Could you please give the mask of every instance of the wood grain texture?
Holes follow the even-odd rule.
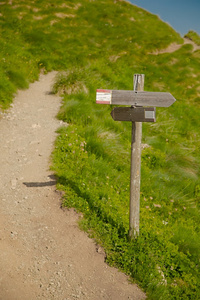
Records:
[[[118,90],[112,90],[111,103],[111,104],[120,105],[130,105],[138,107],[138,106],[161,107],[168,107],[172,105],[176,100],[170,93],[162,92],[148,92],[138,91]]]
[[[142,128],[142,122],[132,122],[132,126],[131,147],[131,159],[130,182],[130,192],[129,215],[129,238],[131,239],[136,238],[139,234],[140,207],[140,180],[141,174],[140,176],[141,170],[141,150]],[[134,92],[138,91],[142,91],[144,88],[144,74],[134,74]]]

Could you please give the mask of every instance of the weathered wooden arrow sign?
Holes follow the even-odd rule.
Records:
[[[168,107],[172,105],[176,100],[170,93],[164,92],[145,92],[141,91],[121,90],[113,90],[101,89],[97,89],[96,94],[96,103],[101,104],[106,104],[125,105],[129,105],[137,107],[145,106],[148,107]]]
[[[155,122],[156,120],[155,114],[156,110],[156,108],[152,107],[147,108],[141,107],[116,107],[112,110],[111,115],[114,121],[123,121],[142,122]]]

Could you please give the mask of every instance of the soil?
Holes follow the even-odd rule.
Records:
[[[172,53],[180,49],[183,45],[187,44],[191,44],[193,47],[192,52],[197,51],[195,50],[200,50],[200,46],[199,46],[191,40],[188,38],[183,38],[183,44],[179,44],[175,43],[170,44],[167,48],[162,50],[158,50],[150,54],[158,55],[159,54],[168,53]]]
[[[19,91],[11,108],[5,113],[0,113],[0,199],[1,203],[0,214],[0,300],[18,300],[53,299],[58,300],[89,299],[93,300],[106,299],[112,300],[123,299],[146,299],[145,295],[136,285],[129,282],[127,276],[116,269],[108,266],[105,262],[105,253],[86,233],[80,230],[77,224],[80,216],[73,210],[64,210],[60,208],[61,195],[56,189],[56,181],[53,174],[49,169],[51,153],[53,149],[56,136],[55,130],[60,126],[60,122],[55,118],[61,103],[60,97],[50,94],[51,85],[56,73],[52,72],[46,75],[41,75],[40,80],[30,85],[29,90]]]

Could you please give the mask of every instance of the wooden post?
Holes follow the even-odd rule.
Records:
[[[132,122],[132,130],[131,153],[131,164],[130,187],[130,195],[129,228],[129,238],[132,239],[140,234],[139,233],[139,223],[140,201],[140,181],[141,159],[141,149],[142,127],[142,123],[140,122]],[[144,89],[144,74],[135,74],[134,77],[134,91],[143,91]]]

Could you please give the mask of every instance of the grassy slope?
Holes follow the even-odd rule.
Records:
[[[197,33],[193,31],[189,31],[185,36],[185,37],[190,39],[196,43],[198,45],[200,45],[200,37]]]
[[[200,51],[192,52],[192,45],[186,45],[174,53],[155,56],[151,53],[158,49],[163,49],[173,42],[181,43],[183,39],[166,24],[147,12],[122,1],[101,0],[97,1],[68,1],[56,0],[51,3],[40,1],[32,1],[27,5],[25,1],[13,1],[12,5],[6,4],[0,5],[0,42],[2,50],[0,56],[0,99],[2,107],[7,107],[17,89],[28,87],[28,83],[38,78],[39,70],[49,71],[53,69],[64,71],[58,78],[53,90],[65,93],[59,117],[71,124],[66,128],[61,128],[53,156],[54,163],[53,167],[57,174],[60,188],[66,191],[64,205],[73,206],[84,213],[85,218],[81,225],[89,230],[106,249],[108,262],[117,266],[138,281],[152,299],[197,299],[199,286],[198,278],[199,252],[199,203],[200,193],[199,166],[200,159],[199,152],[200,145],[199,122],[199,73]],[[114,122],[110,116],[111,106],[95,105],[95,88],[132,89],[133,73],[145,73],[145,90],[171,92],[178,101],[171,107],[166,109],[157,109],[157,122],[153,124],[143,124],[143,142],[151,147],[143,149],[142,156],[141,208],[140,219],[140,237],[130,243],[127,238],[128,226],[129,179],[130,159],[130,124],[125,122]]]

